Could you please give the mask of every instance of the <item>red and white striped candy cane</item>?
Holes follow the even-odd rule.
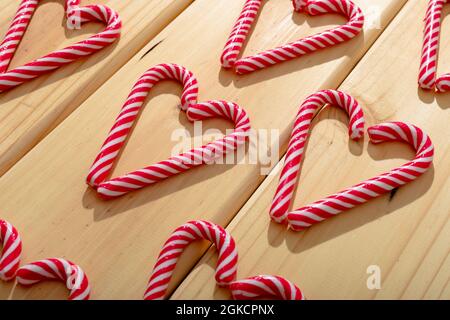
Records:
[[[200,165],[208,163],[243,144],[248,136],[250,128],[250,123],[246,112],[234,103],[223,101],[211,101],[197,104],[198,84],[193,74],[182,67],[174,64],[162,64],[152,68],[144,74],[134,87],[106,140],[91,168],[86,182],[97,190],[98,194],[105,199],[109,199],[121,196],[127,193],[147,186]],[[235,125],[234,131],[222,138],[199,148],[195,148],[189,151],[125,175],[105,181],[110,172],[117,157],[126,140],[150,90],[157,82],[168,79],[180,81],[184,87],[182,98],[182,109],[186,111],[187,116],[190,121],[199,121],[210,118],[224,118],[233,121]]]
[[[293,283],[279,276],[261,275],[259,276],[253,277],[246,279],[233,282],[230,287],[233,299],[238,300],[250,300],[266,298],[271,298],[283,300],[306,300],[299,288]]]
[[[423,45],[418,83],[421,88],[426,89],[431,89],[435,88],[439,92],[445,92],[450,90],[450,74],[446,74],[437,78],[437,71],[439,47],[439,40],[441,27],[443,6],[447,3],[447,0],[430,0],[428,6],[425,19],[425,24]]]
[[[296,11],[304,11],[312,16],[331,13],[344,15],[349,20],[347,24],[292,42],[288,44],[247,57],[238,60],[239,55],[262,4],[262,0],[247,0],[242,12],[234,26],[225,46],[221,58],[223,68],[230,68],[234,66],[237,74],[245,74],[305,55],[323,49],[328,48],[349,40],[353,38],[361,32],[364,22],[364,17],[359,7],[349,0],[311,0],[307,1],[299,0],[294,0],[294,7]]]
[[[219,252],[215,275],[216,282],[220,286],[227,286],[236,279],[238,255],[234,240],[228,232],[218,225],[205,221],[199,220],[197,221],[191,221],[177,228],[166,242],[161,252],[155,265],[144,296],[144,300],[157,300],[164,299],[165,294],[177,263],[177,262],[183,251],[191,242],[204,239],[213,242]]]
[[[369,136],[372,143],[379,143],[387,141],[399,141],[409,143],[416,151],[416,158],[402,166],[356,185],[352,187],[309,205],[293,211],[288,214],[288,221],[292,229],[298,231],[345,211],[353,208],[370,200],[404,185],[414,180],[426,172],[433,162],[434,148],[430,138],[418,127],[401,122],[390,122],[373,126],[368,129]]]
[[[69,300],[88,300],[90,295],[91,290],[87,276],[79,266],[67,260],[60,258],[53,258],[49,259],[45,259],[30,263],[20,268],[17,272],[17,280],[20,285],[26,286],[30,286],[39,282],[49,280],[59,280],[65,283],[70,292]]]
[[[324,90],[311,95],[307,98],[300,108],[295,121],[294,126],[284,164],[280,177],[278,188],[273,199],[270,211],[270,215],[275,222],[282,223],[286,222],[287,216],[292,200],[293,195],[298,177],[301,171],[301,164],[312,121],[318,110],[322,108],[325,104],[330,104],[341,108],[346,111],[350,118],[349,127],[349,134],[352,139],[357,140],[363,136],[364,132],[364,117],[363,112],[357,101],[349,95],[340,91],[330,90]]]
[[[81,24],[89,22],[98,21],[106,24],[105,30],[87,39],[76,43],[63,49],[54,52],[37,59],[24,65],[8,71],[9,65],[13,57],[39,3],[39,0],[22,0],[14,19],[9,28],[3,41],[0,46],[0,92],[3,92],[41,75],[47,73],[76,60],[94,53],[113,43],[120,36],[121,22],[117,13],[107,6],[101,5],[91,5],[83,7],[78,6],[80,0],[67,0],[67,11],[68,25],[73,27],[77,23]]]
[[[8,281],[14,278],[19,267],[22,249],[22,242],[18,232],[15,227],[8,222],[4,220],[0,220],[0,239],[3,247],[0,253],[0,280]]]

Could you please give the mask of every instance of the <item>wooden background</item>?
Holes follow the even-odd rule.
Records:
[[[161,246],[174,228],[191,219],[205,219],[226,226],[236,240],[240,257],[238,278],[267,273],[282,275],[298,284],[309,299],[450,299],[449,219],[450,191],[449,109],[450,96],[419,90],[416,85],[426,0],[354,0],[368,15],[364,33],[346,44],[245,76],[220,69],[219,55],[244,1],[210,0],[185,1],[111,0],[103,2],[118,10],[124,22],[122,37],[117,44],[89,58],[28,83],[0,96],[0,217],[11,222],[20,230],[24,244],[23,263],[49,257],[65,257],[81,265],[91,280],[93,299],[140,299]],[[305,97],[317,90],[336,87],[353,95],[362,104],[368,126],[393,119],[416,124],[429,133],[436,147],[434,167],[421,178],[399,190],[393,197],[386,195],[301,233],[294,233],[269,221],[268,212],[296,111]],[[132,86],[140,75],[151,66],[165,62],[178,63],[193,71],[200,83],[200,100],[223,99],[237,102],[248,112],[254,129],[274,129],[280,132],[280,155],[275,154],[271,163],[208,166],[196,169],[113,201],[103,202],[83,183],[88,169]],[[408,146],[394,143],[377,146],[349,141],[346,131],[347,116],[331,107],[324,110],[316,117],[294,205],[306,204],[398,165],[414,155]],[[176,143],[170,139],[174,129],[184,129],[193,135],[193,126],[178,109],[180,87],[173,83],[164,83],[155,87],[113,174],[120,174],[166,158]],[[344,19],[337,16],[310,17],[294,13],[288,0],[267,0],[243,54],[253,53],[343,23]],[[216,254],[205,241],[188,248],[180,261],[170,287],[174,299],[229,298],[229,292],[215,286],[213,276]],[[93,25],[71,35],[62,28],[62,1],[43,1],[13,62],[16,66],[96,31],[102,26]],[[44,283],[27,290],[12,283],[0,283],[0,299],[65,299],[68,293],[63,284]],[[5,31],[18,5],[19,0],[0,5],[0,33]],[[373,264],[381,267],[381,290],[368,290],[366,269]],[[442,73],[450,68],[450,43],[443,36],[439,69]],[[231,125],[225,121],[211,120],[203,124],[203,130],[217,128],[224,132]],[[446,20],[443,33],[450,28]]]

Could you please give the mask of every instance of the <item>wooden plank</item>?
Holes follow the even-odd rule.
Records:
[[[391,120],[405,121],[418,125],[430,134],[436,148],[434,167],[418,180],[400,189],[397,193],[385,196],[313,227],[304,232],[295,233],[269,221],[268,213],[278,180],[278,173],[267,178],[227,228],[236,240],[240,256],[238,278],[261,274],[276,274],[284,276],[298,284],[309,299],[450,299],[448,287],[450,272],[449,246],[450,226],[449,221],[450,163],[449,130],[448,132],[450,96],[417,90],[417,79],[422,37],[422,18],[426,10],[427,1],[409,1],[403,9],[342,85],[340,89],[353,95],[362,104],[369,125]],[[364,145],[348,141],[346,134],[346,117],[342,112],[327,108],[317,117],[303,167],[294,207],[299,207],[401,164],[414,155],[409,148],[401,144],[369,145],[366,137]],[[212,247],[174,294],[174,299],[192,299],[229,298],[229,291],[215,288],[212,268],[215,264],[215,252]],[[381,290],[369,290],[366,283],[369,276],[366,271],[370,265],[379,266],[381,271]],[[450,66],[448,59],[450,41],[442,38],[440,70],[448,70]],[[450,21],[446,20],[443,32],[450,27]]]
[[[184,9],[190,4],[193,0],[161,0],[136,0],[132,1],[110,0],[90,0],[80,3],[84,5],[94,3],[103,3],[118,11],[123,22],[123,27],[120,41],[90,57],[71,64],[0,95],[0,175],[6,171],[99,87]],[[22,65],[45,54],[85,38],[103,29],[102,24],[86,24],[81,30],[67,31],[64,27],[64,10],[63,1],[45,0],[40,4],[12,62],[10,68]],[[1,6],[0,35],[4,35],[20,2],[20,0],[4,1]]]
[[[237,77],[230,72],[221,70],[219,60],[221,50],[243,2],[198,0],[194,3],[59,126],[0,179],[0,198],[2,217],[8,219],[22,231],[25,247],[24,262],[50,256],[66,256],[84,267],[90,278],[94,289],[93,298],[142,298],[152,265],[163,243],[174,228],[191,219],[207,219],[223,225],[229,222],[264,178],[260,173],[261,166],[249,164],[207,166],[170,179],[113,201],[103,202],[83,183],[88,169],[129,91],[140,75],[151,66],[164,62],[178,62],[196,73],[200,84],[200,99],[225,99],[237,101],[248,110],[254,129],[274,128],[281,131],[283,141],[287,139],[290,114],[294,113],[300,100],[311,92],[323,87],[335,87],[340,83],[383,30],[367,26],[364,35],[347,44],[244,77]],[[142,115],[113,174],[119,174],[166,158],[177,143],[170,139],[175,129],[186,129],[193,135],[193,127],[178,110],[180,88],[175,83],[163,83],[151,93],[147,109]],[[283,0],[274,0],[264,11],[247,50],[260,50],[257,45],[272,46],[280,43],[276,36],[267,36],[261,32],[277,21],[277,34],[291,40],[342,22],[340,17],[323,17],[310,19],[298,26],[291,21],[292,8]],[[27,292],[21,288],[11,291],[11,287],[0,283],[0,295],[16,298],[52,298],[65,296],[63,291],[50,291],[51,285],[43,285]],[[181,261],[170,290],[174,289],[207,248],[207,243],[199,243],[188,250]],[[385,26],[395,15],[405,1],[357,0],[358,4],[365,10],[375,3],[380,10],[381,27]],[[225,129],[230,125],[222,121],[206,121],[203,130],[211,128]],[[209,31],[214,25],[214,32]]]

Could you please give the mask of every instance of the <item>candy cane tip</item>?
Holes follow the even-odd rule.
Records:
[[[2,272],[0,272],[0,280],[7,282],[11,281],[12,280],[16,277],[16,274],[15,274],[11,276],[7,276]]]
[[[368,128],[367,130],[370,142],[374,144],[377,144],[382,142],[383,140],[380,139],[376,137],[377,132],[384,129],[382,125],[375,125],[373,126]]]
[[[230,283],[231,282],[216,282],[218,287],[222,288],[226,288],[229,287]]]
[[[98,186],[98,184],[94,182],[92,182],[88,177],[85,181],[86,184],[90,187],[95,190],[97,190]]]
[[[244,75],[252,72],[253,70],[249,68],[248,70],[245,66],[245,65],[242,66],[239,62],[234,65],[236,74],[240,75]]]
[[[450,81],[446,80],[437,80],[435,88],[437,93],[444,93],[449,91],[450,87]]]
[[[300,13],[304,11],[304,10],[307,6],[307,1],[305,0],[293,0],[292,3],[293,3],[294,11]]]
[[[184,103],[186,104],[179,104],[178,107],[180,109],[183,111],[185,111],[189,109],[190,105],[189,103]]]
[[[286,218],[287,218],[286,214],[279,215],[274,212],[271,212],[270,215],[271,219],[275,222],[279,224],[285,224],[287,223]]]
[[[222,62],[222,67],[225,69],[229,69],[233,68],[235,64],[234,61],[231,61],[225,60],[223,61]]]
[[[418,82],[419,87],[424,90],[426,91],[430,91],[434,89],[435,88],[435,84],[434,83],[432,84],[427,84],[420,82]]]
[[[350,138],[353,140],[357,140],[361,139],[364,135],[364,129],[362,128],[356,128],[358,129],[351,130],[350,134]]]
[[[302,231],[306,229],[305,227],[297,226],[291,223],[289,223],[288,226],[288,230],[290,230],[294,232],[298,232]]]

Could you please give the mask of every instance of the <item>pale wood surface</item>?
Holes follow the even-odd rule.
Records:
[[[71,64],[0,95],[0,175],[7,170],[96,90],[173,19],[190,4],[193,0],[135,0],[131,1],[113,0],[83,0],[80,4],[103,3],[118,11],[123,22],[121,38],[111,46],[91,56]],[[36,12],[9,68],[16,67],[57,49],[83,39],[103,29],[105,25],[94,23],[84,25],[81,30],[71,31],[65,28],[63,0],[42,0]],[[0,5],[0,36],[3,37],[19,5],[20,0],[4,0]]]
[[[191,5],[61,124],[0,179],[0,209],[2,217],[14,223],[21,232],[24,242],[24,262],[51,256],[64,256],[81,264],[88,274],[94,290],[91,298],[141,299],[152,266],[163,243],[174,228],[191,219],[207,219],[226,226],[264,178],[258,165],[214,165],[195,170],[110,202],[103,202],[83,183],[87,171],[132,85],[147,68],[161,62],[175,62],[185,66],[196,74],[200,83],[200,99],[227,99],[236,101],[249,112],[254,129],[280,129],[283,144],[288,137],[292,116],[303,98],[318,89],[338,86],[380,34],[382,29],[367,27],[365,33],[347,44],[244,77],[237,77],[230,72],[221,70],[219,60],[221,49],[242,6],[241,2],[198,0]],[[174,129],[184,128],[192,133],[192,126],[178,110],[180,88],[176,84],[166,83],[158,86],[150,95],[151,99],[141,117],[114,173],[123,173],[167,157],[175,143],[169,139]],[[292,7],[283,0],[269,1],[263,12],[246,52],[258,50],[279,44],[281,40],[291,40],[344,21],[339,17],[298,18],[296,14],[292,24]],[[42,284],[30,290],[19,288],[12,290],[13,285],[0,284],[0,297],[21,298],[63,298],[67,295],[62,285]],[[200,243],[190,248],[182,258],[171,286],[172,291],[207,249],[207,243]],[[405,1],[356,0],[364,11],[376,4],[380,11],[382,28],[394,17]],[[214,128],[225,129],[230,125],[222,121],[207,121],[203,129]],[[279,24],[276,34],[266,33],[275,21]]]
[[[270,222],[268,215],[270,204],[278,182],[278,173],[268,177],[228,226],[237,243],[240,257],[238,278],[264,274],[276,274],[284,276],[298,284],[309,299],[450,299],[450,246],[449,200],[450,184],[450,133],[448,129],[450,118],[450,94],[438,95],[420,90],[416,86],[421,44],[422,18],[428,1],[408,1],[402,10],[342,85],[340,89],[353,95],[362,105],[369,125],[391,120],[399,120],[416,124],[429,133],[436,147],[435,163],[432,169],[416,181],[402,188],[394,195],[388,195],[315,226],[304,232],[296,233]],[[413,152],[403,144],[368,145],[367,136],[364,145],[350,142],[346,134],[347,119],[343,112],[327,108],[316,118],[296,196],[294,207],[304,205],[401,164],[413,156]],[[175,299],[229,298],[229,291],[216,288],[213,278],[213,269],[216,259],[216,252],[212,247],[171,297]],[[365,284],[369,276],[365,271],[372,264],[381,268],[381,290],[369,290]],[[442,36],[440,67],[441,72],[450,70],[450,41]],[[443,31],[449,30],[450,22],[447,18]]]

